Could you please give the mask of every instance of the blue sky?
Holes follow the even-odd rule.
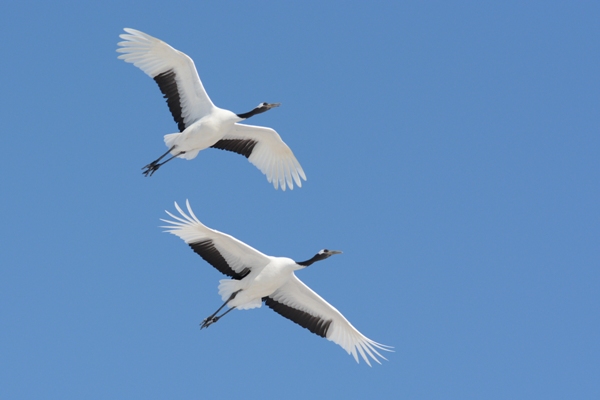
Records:
[[[600,6],[594,2],[453,2],[271,2],[107,1],[89,4],[60,1],[10,2],[0,14],[3,88],[2,263],[0,270],[0,398],[274,398],[547,399],[600,397],[600,239],[599,184],[600,112]],[[159,217],[187,198],[204,224],[232,235],[266,253],[305,260],[325,246],[345,252],[297,273],[300,278],[336,307],[368,338],[396,347],[382,366],[357,365],[341,348],[308,332],[266,308],[233,312],[208,330],[199,331],[199,323],[221,303],[216,289],[221,276],[177,238],[161,232]],[[163,135],[177,130],[155,83],[135,67],[117,59],[116,44],[124,26],[138,29],[160,38],[193,58],[213,103],[238,113],[248,111],[260,102],[282,102],[282,106],[247,122],[275,128],[298,157],[309,179],[301,189],[275,191],[260,172],[240,156],[217,150],[202,151],[193,161],[176,160],[146,179],[140,169],[164,151]]]

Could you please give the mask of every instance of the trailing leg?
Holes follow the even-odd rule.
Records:
[[[228,299],[211,315],[205,319],[203,321],[200,326],[200,329],[206,328],[216,322],[225,315],[234,309],[236,307],[233,307],[228,310],[221,315],[220,316],[216,316],[217,313],[226,306],[229,301],[233,300],[236,296],[242,289],[241,289],[232,293]]]
[[[164,158],[167,155],[174,149],[175,149],[176,145],[174,145],[157,159],[142,168],[144,170],[143,173],[146,176],[152,176],[155,171],[161,166],[165,164],[174,158],[180,155],[186,153],[184,152],[180,152],[161,163],[160,164],[160,160]]]

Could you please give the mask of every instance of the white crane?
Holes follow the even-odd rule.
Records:
[[[390,346],[383,345],[369,339],[363,335],[336,309],[296,277],[294,271],[305,268],[316,262],[342,252],[324,249],[307,261],[296,262],[290,258],[268,256],[227,234],[208,228],[199,221],[186,200],[188,215],[175,203],[176,208],[182,216],[178,216],[166,211],[173,220],[161,220],[171,225],[163,226],[169,232],[181,238],[198,254],[207,262],[224,274],[234,279],[221,279],[218,288],[224,304],[202,322],[201,329],[211,325],[235,308],[242,310],[262,307],[262,301],[274,311],[316,334],[338,344],[359,362],[358,353],[370,367],[369,357],[379,363],[378,357],[385,359],[377,350],[392,351]],[[230,309],[217,317],[218,312],[227,305]]]
[[[237,114],[215,106],[210,99],[205,90],[191,58],[160,40],[137,30],[125,28],[126,34],[119,35],[124,41],[118,43],[117,52],[122,53],[118,58],[133,64],[155,80],[164,96],[180,132],[165,135],[164,140],[168,150],[160,157],[143,168],[144,175],[150,176],[161,166],[176,157],[192,160],[200,151],[210,147],[235,152],[244,156],[262,172],[277,190],[279,185],[284,191],[288,187],[293,190],[293,181],[301,188],[301,178],[306,180],[305,173],[291,150],[281,139],[277,132],[270,128],[240,124],[239,122],[277,106],[280,103],[261,103],[255,108],[247,113]],[[171,157],[162,162],[160,161],[170,153]]]

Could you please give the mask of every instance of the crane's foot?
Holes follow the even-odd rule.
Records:
[[[214,316],[214,315],[212,316],[207,317],[209,318],[204,319],[202,323],[200,325],[200,329],[203,329],[208,327],[219,320],[221,318],[218,316]]]
[[[143,167],[143,173],[146,177],[151,176],[152,176],[155,171],[159,169],[159,167],[163,164],[159,164],[157,161],[153,161],[153,162]]]
[[[224,307],[233,299],[235,298],[238,293],[242,291],[242,288],[231,294],[227,301],[226,301],[211,315],[205,319],[203,321],[200,325],[200,329],[206,328],[216,322],[237,307],[234,306],[230,308],[219,316],[216,315],[221,311],[221,309]]]
[[[154,161],[142,168],[144,170],[143,173],[146,176],[152,176],[155,171],[161,166],[165,164],[175,158],[183,154],[185,154],[185,151],[182,151],[175,155],[173,155],[168,159],[167,160],[160,163],[160,159],[161,160],[174,149],[177,146],[173,145],[169,150]]]

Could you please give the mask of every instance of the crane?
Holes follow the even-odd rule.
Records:
[[[261,307],[263,303],[277,313],[314,333],[339,345],[359,363],[359,354],[370,367],[370,358],[380,364],[379,358],[386,359],[377,350],[391,351],[392,347],[378,343],[362,335],[340,312],[296,277],[294,272],[308,267],[314,263],[341,253],[341,251],[323,249],[307,260],[298,262],[286,257],[275,257],[266,255],[235,238],[229,235],[207,227],[200,222],[193,212],[187,200],[187,214],[175,203],[179,216],[167,211],[172,220],[160,219],[169,225],[163,226],[167,232],[176,235],[186,242],[198,255],[222,273],[233,279],[221,279],[217,290],[224,304],[201,323],[201,329],[209,327],[234,309],[243,310]],[[230,308],[222,314],[217,315],[225,306]]]
[[[179,128],[179,132],[165,135],[164,140],[168,150],[158,158],[142,168],[144,176],[151,176],[163,165],[177,157],[190,160],[196,157],[200,151],[209,148],[215,148],[234,152],[244,156],[263,173],[276,189],[280,187],[284,190],[288,187],[293,190],[293,182],[301,188],[301,178],[306,181],[306,175],[290,148],[285,144],[277,132],[270,128],[243,124],[239,122],[279,106],[279,103],[269,103],[263,102],[249,112],[237,114],[214,105],[205,90],[191,58],[158,39],[135,29],[125,28],[126,34],[119,35],[124,41],[118,43],[118,58],[133,64],[156,81],[166,100],[171,113]],[[169,153],[171,157],[162,161]]]

